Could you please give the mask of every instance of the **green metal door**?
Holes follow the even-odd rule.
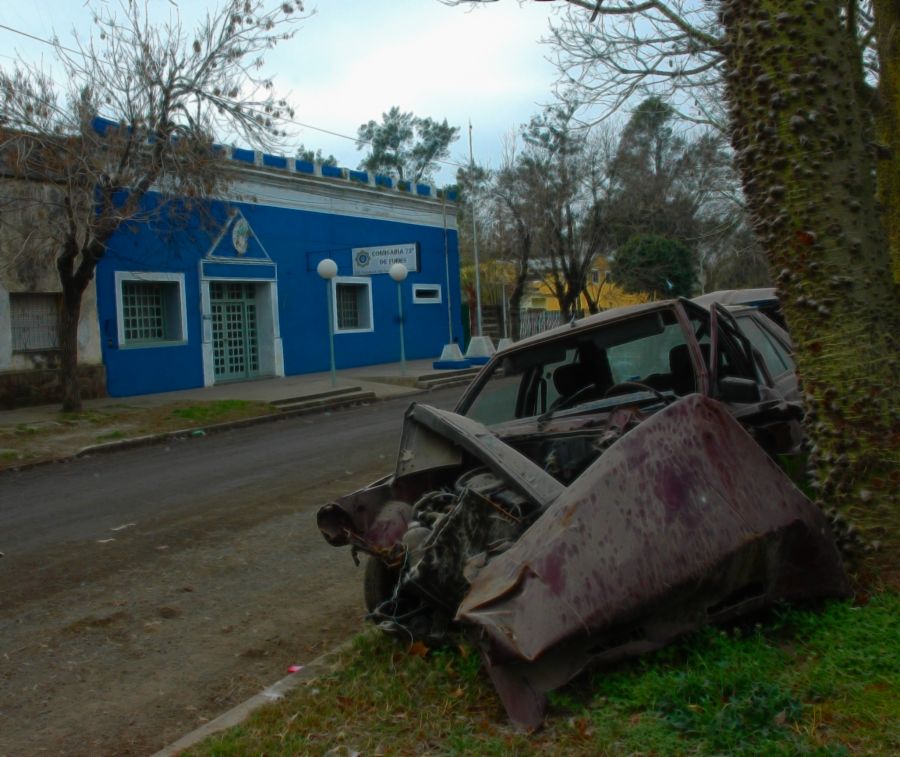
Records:
[[[255,285],[233,282],[210,282],[210,290],[212,325],[214,373],[217,382],[243,380],[257,376],[259,371],[259,358]]]

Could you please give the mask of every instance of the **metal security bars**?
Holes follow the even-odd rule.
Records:
[[[12,351],[17,352],[44,351],[59,349],[59,339],[58,324],[60,296],[55,294],[12,293],[10,297],[10,319],[12,343]]]
[[[366,283],[350,283],[338,282],[335,286],[337,331],[354,330],[371,330],[370,284]]]
[[[154,282],[125,281],[123,285],[122,297],[123,303],[124,336],[126,343],[161,341],[167,340],[165,296],[162,284]]]

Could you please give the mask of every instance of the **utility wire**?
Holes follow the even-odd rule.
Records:
[[[57,48],[79,55],[84,55],[81,51],[66,47],[60,43],[45,39],[0,23],[0,28],[14,33],[52,47]]]
[[[280,116],[275,120],[323,133],[360,144],[371,146],[375,143],[371,141],[354,137],[318,126],[297,121],[293,119]],[[0,23],[0,28],[57,49],[61,49],[86,58],[85,52],[67,47],[57,42],[36,36],[18,29]],[[438,164],[460,168],[465,168],[468,164],[447,160],[435,160]],[[261,115],[266,115],[271,118],[271,114],[265,114],[258,110]],[[5,57],[15,61],[11,56],[3,55]]]

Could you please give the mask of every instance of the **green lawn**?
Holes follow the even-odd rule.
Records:
[[[420,646],[407,647],[372,631],[357,638],[334,672],[304,684],[283,700],[258,711],[246,723],[209,740],[188,753],[193,755],[322,754],[339,747],[335,754],[436,754],[783,755],[900,754],[900,596],[890,592],[875,595],[859,606],[846,602],[830,603],[821,613],[779,607],[755,625],[704,630],[658,653],[608,669],[590,671],[553,695],[546,727],[532,735],[517,733],[509,724],[475,653],[466,647],[428,652]]]

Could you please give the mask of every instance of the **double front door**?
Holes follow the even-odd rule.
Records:
[[[214,372],[216,381],[227,381],[253,378],[259,374],[259,356],[256,291],[255,284],[215,281],[210,283]]]

